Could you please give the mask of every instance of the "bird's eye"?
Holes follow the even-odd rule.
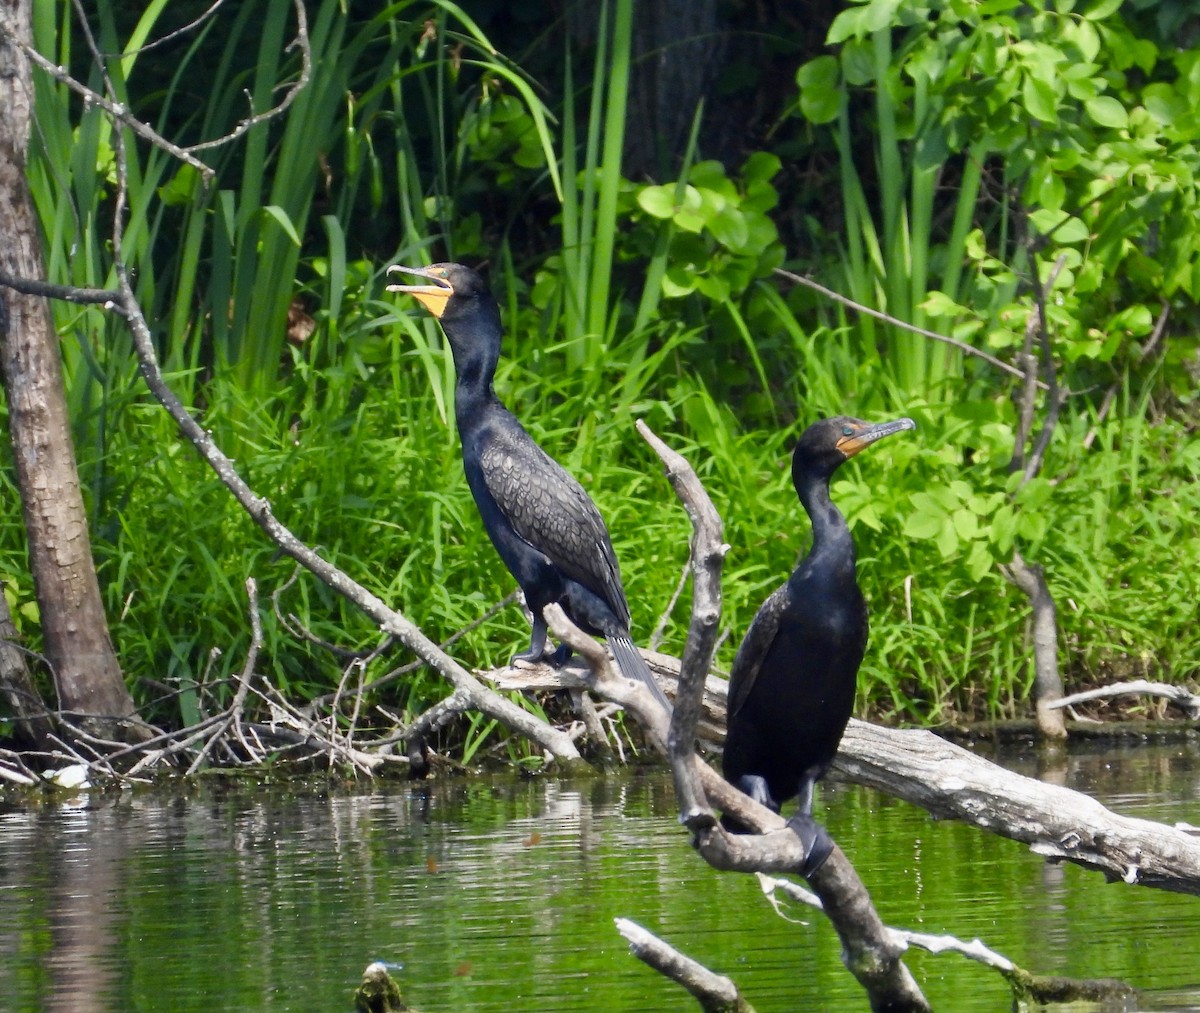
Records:
[[[851,437],[854,433],[854,429],[849,425],[845,425],[842,430],[844,437]]]

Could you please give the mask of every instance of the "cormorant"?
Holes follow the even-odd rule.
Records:
[[[829,484],[836,469],[846,460],[882,438],[916,426],[908,417],[874,426],[855,418],[839,417],[817,421],[802,434],[792,456],[792,478],[799,500],[813,523],[813,547],[791,575],[760,607],[735,657],[730,679],[723,763],[724,777],[751,797],[777,811],[783,802],[798,795],[799,811],[788,823],[806,845],[806,875],[819,869],[833,846],[827,832],[812,819],[814,786],[830,766],[853,708],[857,672],[864,653],[868,629],[866,606],[856,580],[854,541],[843,516],[830,499]],[[727,829],[741,830],[736,820],[726,817]]]
[[[643,680],[666,710],[671,706],[630,638],[630,615],[609,533],[595,505],[579,483],[535,443],[511,412],[500,402],[492,387],[503,335],[498,305],[480,274],[462,265],[443,262],[426,268],[395,265],[387,269],[427,279],[427,285],[387,285],[387,291],[412,294],[438,319],[450,345],[456,368],[455,414],[462,443],[465,474],[490,540],[521,588],[533,618],[530,648],[512,659],[536,662],[545,656],[547,628],[543,607],[557,601],[576,625],[587,632],[605,636],[623,676]],[[560,666],[571,654],[564,644],[548,660]]]

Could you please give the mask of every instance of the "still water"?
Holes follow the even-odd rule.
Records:
[[[633,959],[612,925],[616,916],[630,917],[736,982],[760,1012],[863,1010],[863,995],[840,965],[836,937],[819,915],[795,909],[789,922],[772,911],[753,878],[713,872],[691,853],[674,817],[669,777],[656,774],[564,782],[548,779],[463,780],[342,793],[203,788],[185,798],[145,792],[104,796],[74,805],[0,808],[0,1011],[170,1011],[347,1011],[362,968],[374,959],[395,963],[407,1002],[424,1011],[693,1011],[695,1002]],[[980,939],[1035,973],[1122,978],[1141,990],[1139,1010],[1200,1010],[1200,899],[1119,884],[1074,867],[1049,866],[1023,848],[854,786],[828,785],[821,790],[819,811],[866,881],[886,922],[898,926]],[[1078,752],[1042,775],[1089,792],[1125,814],[1200,824],[1200,745]],[[907,961],[938,1011],[972,1012],[1010,1009],[1007,989],[996,975],[956,956],[912,953]],[[1005,765],[1038,774],[1018,757],[1003,757]]]

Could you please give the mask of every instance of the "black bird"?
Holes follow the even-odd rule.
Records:
[[[579,483],[537,445],[493,391],[503,332],[497,303],[481,276],[463,265],[443,263],[424,268],[395,265],[387,269],[427,279],[424,285],[388,285],[387,291],[408,293],[418,299],[439,321],[452,350],[456,371],[455,415],[462,443],[465,474],[486,530],[502,560],[519,583],[533,618],[530,648],[512,659],[536,662],[545,656],[547,628],[542,609],[556,601],[579,628],[605,637],[624,676],[642,680],[666,709],[670,705],[630,638],[630,615],[610,537],[596,506]],[[556,667],[567,660],[571,650],[564,644],[547,660]]]
[[[868,628],[866,605],[857,583],[854,542],[844,518],[830,498],[829,483],[836,469],[846,460],[882,438],[916,426],[908,417],[874,426],[848,416],[817,421],[802,434],[792,457],[792,478],[799,500],[813,523],[813,547],[791,575],[760,607],[735,657],[729,686],[727,735],[723,755],[723,776],[751,797],[777,811],[783,802],[798,795],[800,809],[788,823],[806,845],[806,875],[820,867],[833,846],[828,834],[812,818],[814,786],[830,766],[853,708],[857,672],[865,650]],[[725,819],[728,829],[741,830],[735,820]]]

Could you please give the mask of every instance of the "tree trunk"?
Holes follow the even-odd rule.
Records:
[[[51,666],[60,708],[83,717],[89,730],[108,737],[128,737],[119,730],[135,710],[109,637],[94,566],[69,426],[59,350],[46,300],[9,291],[0,302],[0,369],[7,399],[16,477],[21,492],[31,569],[43,627],[44,653]],[[33,280],[44,276],[40,236],[25,175],[26,153],[32,109],[33,86],[29,62],[13,40],[31,41],[31,0],[11,0],[0,5],[0,237],[0,272]]]
[[[14,733],[19,743],[27,748],[46,750],[50,748],[49,736],[53,729],[45,704],[35,686],[23,653],[16,644],[17,634],[3,589],[0,583],[0,695],[7,703],[14,720]]]
[[[1067,734],[1063,712],[1051,705],[1063,696],[1063,686],[1057,663],[1057,619],[1056,606],[1050,593],[1041,567],[1028,564],[1019,553],[1014,551],[1012,563],[1000,565],[1001,574],[1030,598],[1033,616],[1032,636],[1035,671],[1034,693],[1037,725],[1040,736],[1052,740],[1066,739]]]

